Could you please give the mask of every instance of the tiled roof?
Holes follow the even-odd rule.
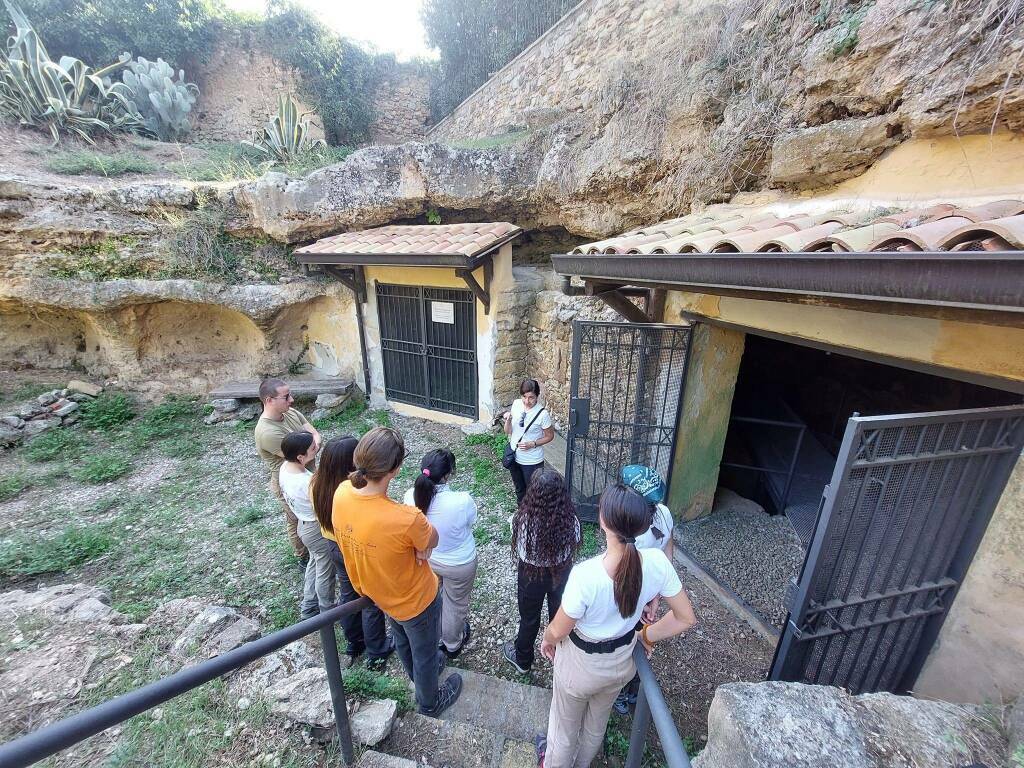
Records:
[[[297,249],[296,254],[369,255],[437,255],[474,257],[516,236],[522,231],[518,226],[504,222],[491,223],[468,223],[441,225],[397,225],[340,234],[322,239],[310,245]]]
[[[727,205],[713,206],[704,211],[628,232],[616,237],[580,246],[572,252],[579,254],[653,254],[700,253],[927,251],[999,251],[1024,250],[1024,201],[1013,199],[962,208],[950,203],[896,213],[890,211],[862,212],[838,211],[822,214],[797,213],[780,216],[765,207]]]

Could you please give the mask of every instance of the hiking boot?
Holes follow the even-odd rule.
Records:
[[[435,706],[429,709],[420,707],[420,714],[430,717],[438,717],[459,698],[462,688],[462,677],[458,674],[453,672],[438,689]]]
[[[613,704],[614,711],[620,715],[628,715],[629,711],[629,694],[622,690],[617,696]]]
[[[450,660],[458,657],[466,646],[471,636],[471,628],[469,622],[466,620],[460,643],[455,650],[449,650],[441,643],[441,649]]]
[[[529,674],[530,670],[530,666],[523,666],[518,660],[516,649],[512,641],[507,641],[503,646],[502,652],[504,659],[508,662],[522,674]]]

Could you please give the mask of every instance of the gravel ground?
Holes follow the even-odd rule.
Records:
[[[788,519],[783,516],[772,516],[763,512],[759,506],[730,492],[720,491],[712,514],[694,521],[677,525],[677,531],[686,550],[700,564],[712,572],[748,603],[768,622],[781,629],[786,615],[784,596],[786,585],[791,578],[798,575],[804,556],[803,546]]]

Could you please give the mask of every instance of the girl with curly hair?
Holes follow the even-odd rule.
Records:
[[[517,563],[517,599],[520,621],[516,639],[504,643],[503,657],[521,673],[528,673],[534,659],[534,648],[540,626],[541,610],[546,598],[549,621],[554,617],[561,603],[561,598],[581,536],[580,523],[565,480],[558,472],[550,469],[540,469],[533,474],[518,510],[511,520],[513,556]]]

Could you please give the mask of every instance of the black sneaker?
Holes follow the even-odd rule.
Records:
[[[469,622],[466,620],[460,643],[454,650],[449,650],[441,643],[441,649],[450,660],[458,657],[464,649],[471,636],[471,628]]]
[[[438,689],[435,706],[429,709],[420,707],[420,714],[430,717],[438,717],[459,698],[462,688],[462,677],[458,674],[453,672]]]
[[[308,552],[300,557],[299,556],[297,562],[298,568],[304,573],[310,561],[310,556]]]
[[[529,674],[530,670],[530,666],[524,666],[518,661],[517,654],[513,641],[507,641],[504,645],[502,650],[504,659],[507,661],[522,674]]]

